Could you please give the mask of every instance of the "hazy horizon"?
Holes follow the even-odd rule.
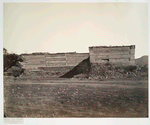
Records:
[[[25,53],[41,52],[58,53],[68,52],[87,53],[89,52],[89,46],[122,46],[135,45],[135,58],[138,58],[144,55],[148,55],[148,7],[147,3],[4,3],[3,14],[3,23],[4,21],[3,30],[3,47],[7,49],[9,52],[13,52],[18,54]]]

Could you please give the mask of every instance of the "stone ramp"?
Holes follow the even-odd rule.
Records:
[[[88,76],[90,69],[90,65],[89,56],[88,58],[84,60],[81,62],[71,70],[60,77],[61,78],[71,78],[75,75],[80,74],[82,73],[87,75]]]

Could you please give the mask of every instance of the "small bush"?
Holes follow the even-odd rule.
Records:
[[[148,72],[148,65],[143,65],[145,66],[141,67],[141,71],[144,72]]]
[[[124,68],[124,72],[132,72],[136,70],[137,68],[137,66],[125,66]]]
[[[17,77],[21,75],[24,71],[25,70],[19,67],[13,66],[12,69],[12,76]]]

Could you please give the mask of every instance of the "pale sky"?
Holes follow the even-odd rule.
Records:
[[[105,45],[108,46],[113,45],[117,46],[128,45],[136,45],[135,57],[138,58],[144,55],[148,55],[148,3],[4,3],[3,10],[3,45],[9,52],[13,52],[19,54],[27,52],[27,53],[38,52],[48,52],[52,53],[63,52],[89,52],[88,47],[93,46],[101,46]]]

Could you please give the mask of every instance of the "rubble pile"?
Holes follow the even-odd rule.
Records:
[[[111,64],[91,64],[91,69],[89,75],[89,79],[113,79],[122,78],[137,77],[148,76],[148,67],[143,68],[145,67],[131,66],[119,66]]]
[[[88,68],[87,72],[77,72],[77,69],[75,70],[71,70],[68,74],[72,73],[73,76],[71,77],[67,77],[70,78],[84,80],[97,80],[112,79],[129,78],[146,77],[144,76],[148,77],[148,65],[140,66],[136,65],[138,66],[120,66],[112,64],[108,64],[109,63],[105,64],[91,64],[90,67],[86,67]],[[53,73],[54,72],[42,71],[32,71],[26,70],[18,77],[29,77],[34,79],[35,78],[42,78],[55,77],[59,77],[61,74],[57,72]],[[78,69],[82,69],[80,68],[82,67],[78,68]]]

